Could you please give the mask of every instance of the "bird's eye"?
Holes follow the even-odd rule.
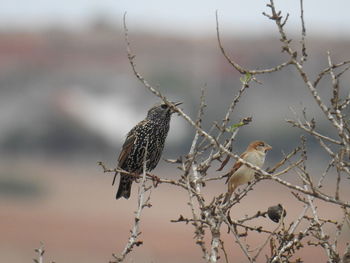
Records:
[[[162,104],[161,107],[163,109],[167,109],[168,107],[168,105],[166,104]]]

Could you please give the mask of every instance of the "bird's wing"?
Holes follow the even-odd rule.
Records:
[[[221,166],[215,171],[221,171],[225,166],[228,162],[230,158],[230,155],[227,155],[223,162],[222,161]]]
[[[122,167],[127,158],[130,153],[132,149],[137,136],[136,137],[135,131],[136,125],[128,134],[126,139],[122,147],[122,149],[118,158],[118,166],[121,167]]]
[[[243,164],[239,161],[237,161],[233,166],[230,171],[227,174],[223,175],[228,177],[225,183],[229,183],[228,182],[230,178],[242,165]],[[244,152],[241,156],[240,154],[240,158],[244,159],[246,158],[246,154],[248,153]]]
[[[215,171],[221,171],[226,165],[229,161],[230,159],[230,155],[227,154],[226,158],[224,160],[221,164],[221,166]],[[231,153],[232,151],[232,145],[230,145],[228,149]]]

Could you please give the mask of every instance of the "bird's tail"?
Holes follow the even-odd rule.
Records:
[[[222,176],[223,177],[227,177],[225,184],[227,184],[232,174],[231,170],[230,172],[227,173]]]
[[[128,175],[121,173],[120,176],[120,181],[118,190],[116,195],[116,199],[118,199],[121,197],[123,197],[127,199],[130,197],[132,182],[133,181],[131,177]]]

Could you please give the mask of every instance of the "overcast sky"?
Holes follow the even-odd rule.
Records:
[[[119,24],[124,11],[128,12],[128,25],[151,30],[175,33],[198,34],[212,33],[215,29],[215,10],[219,11],[221,26],[228,29],[251,34],[261,33],[268,30],[273,23],[260,14],[264,11],[269,12],[266,6],[267,0],[213,0],[209,1],[185,0],[168,1],[163,0],[73,0],[0,0],[0,29],[10,29],[14,27],[24,27],[28,29],[46,27],[52,25],[65,25],[72,28],[84,26],[94,17],[103,13]],[[304,0],[306,25],[309,33],[340,35],[349,35],[350,19],[349,13],[350,7],[350,0]],[[290,30],[300,31],[299,8],[299,0],[276,0],[276,4],[282,11],[291,13],[289,25]]]

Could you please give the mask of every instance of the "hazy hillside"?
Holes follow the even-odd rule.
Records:
[[[54,153],[87,155],[115,151],[126,133],[136,122],[143,118],[147,109],[157,101],[135,79],[128,64],[122,32],[109,25],[96,25],[89,30],[76,32],[56,28],[41,32],[1,32],[0,37],[0,124],[2,128],[0,143],[2,153],[18,153],[31,151],[37,153]],[[199,102],[200,88],[206,89],[208,107],[205,120],[207,126],[222,118],[228,103],[240,87],[239,75],[228,64],[219,51],[214,34],[205,38],[175,37],[143,33],[131,28],[131,42],[136,55],[138,70],[154,85],[159,85],[161,91],[172,99],[184,102],[183,108],[193,117]],[[287,146],[283,139],[283,134],[287,133],[298,138],[284,121],[285,117],[292,117],[289,106],[298,109],[306,107],[311,113],[315,113],[315,105],[307,91],[297,79],[295,73],[287,68],[278,74],[271,74],[260,78],[264,85],[253,84],[239,104],[233,122],[244,116],[253,116],[253,123],[240,134],[239,138],[244,142],[256,137],[278,140],[281,145],[276,147]],[[222,30],[223,40],[229,54],[240,64],[250,68],[271,67],[284,61],[277,37],[273,36],[262,38],[240,38]],[[316,72],[326,67],[327,63],[325,54],[326,50],[332,50],[335,62],[350,55],[350,41],[332,40],[325,38],[312,38],[308,41],[310,62],[307,66],[311,72]],[[179,153],[191,137],[191,130],[180,118],[175,118],[172,125],[174,132],[169,138],[169,144],[177,148],[172,150]],[[326,88],[321,93],[326,96],[330,95]]]

